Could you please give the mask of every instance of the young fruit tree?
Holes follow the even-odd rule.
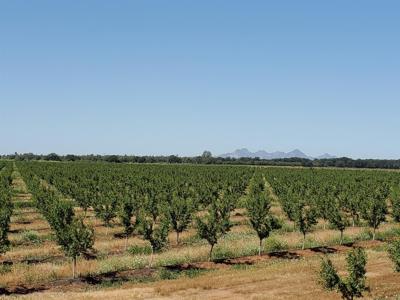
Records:
[[[71,202],[63,201],[55,199],[53,206],[47,218],[51,226],[55,233],[57,242],[61,247],[66,255],[72,259],[72,274],[74,279],[76,276],[76,271],[77,257],[82,254],[86,253],[86,251],[92,248],[94,241],[94,232],[93,228],[84,224],[83,219],[75,217]]]
[[[329,222],[332,226],[334,228],[340,231],[340,245],[342,245],[343,241],[343,235],[344,231],[348,225],[348,221],[346,216],[341,210],[339,206],[339,203],[335,202],[331,204],[331,208],[329,212],[328,217]]]
[[[9,200],[9,193],[5,191],[1,191],[0,198],[0,254],[2,254],[9,250],[10,244],[10,242],[8,238],[8,233],[10,225],[10,221],[12,213],[13,207],[12,203]]]
[[[160,251],[166,247],[168,243],[168,236],[170,224],[170,220],[166,214],[161,214],[156,217],[156,220],[154,220],[154,216],[150,213],[142,211],[139,218],[139,222],[142,234],[144,239],[150,242],[151,247],[152,251],[149,265],[152,266],[153,257],[155,253]]]
[[[298,229],[303,235],[302,247],[303,251],[305,247],[306,234],[310,232],[311,231],[313,226],[317,224],[317,214],[316,210],[312,207],[311,206],[307,206],[304,202],[300,201],[299,202],[296,208],[295,218],[295,222]]]
[[[360,204],[362,201],[360,195],[353,196],[347,191],[341,191],[337,197],[340,205],[346,213],[350,214],[352,222],[352,227],[356,227],[355,226],[359,221],[361,207],[360,209]]]
[[[196,220],[197,226],[197,232],[199,237],[206,240],[210,244],[209,261],[213,260],[212,259],[212,255],[214,246],[218,243],[219,238],[220,238],[230,230],[231,226],[230,219],[230,205],[224,196],[224,192],[220,192],[218,198],[213,201],[208,209],[208,213],[202,218],[198,217]]]
[[[361,248],[356,248],[349,252],[346,258],[348,274],[347,278],[340,277],[336,269],[329,258],[324,258],[321,263],[320,276],[320,282],[325,289],[331,290],[335,289],[341,293],[343,299],[351,300],[355,297],[361,297],[363,292],[366,288],[365,282],[366,280],[366,266],[367,258],[365,250]]]
[[[390,195],[390,200],[391,204],[392,214],[393,219],[397,222],[400,222],[400,187],[397,187],[397,186],[393,188]]]
[[[180,233],[187,229],[190,224],[192,220],[193,214],[195,210],[194,204],[194,200],[190,197],[185,197],[179,196],[175,193],[174,193],[168,207],[168,211],[172,226],[172,227],[176,233],[176,240],[177,246],[180,242],[179,237]]]
[[[132,218],[134,214],[138,212],[138,204],[135,198],[128,197],[123,199],[120,205],[120,209],[119,213],[120,221],[124,228],[125,242],[125,251],[127,248],[128,238],[133,232],[135,228],[135,226],[132,222]]]
[[[85,215],[87,214],[87,211],[92,204],[92,199],[94,199],[93,192],[86,188],[78,187],[76,188],[76,192],[71,193],[73,197],[75,200],[83,210]]]
[[[117,215],[117,197],[111,192],[106,192],[108,193],[103,193],[94,206],[94,210],[97,217],[101,219],[106,227],[110,227],[111,226],[111,222]]]
[[[390,258],[394,264],[394,267],[396,272],[400,272],[400,239],[397,239],[389,244],[388,249],[388,253]]]
[[[265,182],[264,178],[260,175],[256,174],[251,180],[248,187],[246,203],[247,212],[250,223],[253,228],[256,232],[258,236],[259,240],[259,254],[261,257],[262,247],[262,243],[265,238],[269,237],[271,231],[281,228],[281,225],[277,218],[272,215],[270,211],[271,205],[269,195],[265,187]]]
[[[372,240],[375,240],[376,230],[380,225],[381,223],[385,221],[387,212],[388,212],[386,201],[388,194],[385,190],[381,189],[376,189],[370,193],[365,199],[362,210],[362,217],[366,220],[368,224],[373,230]]]
[[[75,218],[69,226],[65,228],[63,232],[57,234],[61,235],[60,240],[62,240],[61,246],[65,254],[72,259],[72,270],[73,278],[77,277],[76,276],[77,257],[85,253],[93,247],[94,241],[94,231],[91,226],[85,225],[82,218]]]
[[[72,203],[68,201],[62,201],[57,198],[53,193],[49,193],[48,195],[52,202],[49,205],[49,207],[45,214],[46,218],[49,223],[51,227],[55,232],[58,238],[58,233],[62,233],[72,222],[75,215]]]
[[[324,220],[323,224],[323,228],[325,231],[327,222],[329,222],[331,212],[332,200],[326,197],[327,194],[328,196],[328,191],[324,190],[323,191],[319,191],[318,196],[314,196],[315,200],[311,202],[315,203],[318,216]]]

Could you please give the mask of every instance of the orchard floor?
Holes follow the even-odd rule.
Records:
[[[125,284],[114,287],[91,289],[84,291],[74,285],[39,293],[36,293],[21,297],[25,299],[166,299],[323,299],[340,299],[340,294],[323,290],[318,283],[318,271],[320,260],[319,255],[311,255],[298,259],[285,260],[285,259],[261,261],[253,265],[234,265],[228,268],[220,268],[194,278],[184,278],[172,280],[166,280],[145,284]],[[386,253],[378,249],[367,249],[368,258],[367,271],[367,283],[370,291],[364,293],[365,299],[400,299],[400,274],[395,274]],[[338,254],[330,254],[331,259],[341,272],[345,269],[344,261],[345,251]]]
[[[260,257],[256,255],[258,248],[258,240],[253,230],[249,227],[244,211],[239,209],[233,212],[231,220],[234,224],[231,232],[219,242],[215,249],[215,262],[207,262],[209,247],[207,243],[197,238],[194,227],[181,235],[181,244],[177,246],[174,233],[169,236],[170,245],[167,250],[154,256],[153,268],[149,268],[150,254],[133,254],[125,249],[125,239],[119,237],[123,229],[116,220],[114,227],[107,228],[89,211],[86,216],[86,221],[94,226],[96,239],[95,246],[95,259],[87,260],[80,258],[78,262],[79,279],[71,280],[71,268],[70,259],[66,258],[55,242],[48,224],[41,214],[34,207],[31,197],[18,171],[14,170],[14,200],[17,205],[12,220],[10,237],[12,249],[0,257],[0,298],[51,299],[247,299],[340,299],[340,294],[326,291],[318,284],[318,271],[323,251],[327,253],[344,276],[346,252],[353,246],[366,247],[368,256],[367,273],[369,291],[364,293],[365,299],[400,299],[400,274],[393,271],[393,267],[385,251],[386,243],[377,241],[364,241],[369,238],[364,227],[348,227],[345,232],[345,237],[350,240],[362,237],[354,245],[338,246],[339,231],[326,228],[322,220],[308,236],[305,250],[300,250],[302,238],[301,234],[293,230],[293,226],[287,219],[284,229],[274,234],[266,241],[264,251],[270,253]],[[380,226],[378,233],[383,234],[393,229],[400,228],[398,224],[388,222]],[[140,236],[129,237],[128,245],[143,247],[147,245]],[[275,215],[284,218],[281,208],[275,203],[272,210]],[[173,267],[172,271],[167,268]]]

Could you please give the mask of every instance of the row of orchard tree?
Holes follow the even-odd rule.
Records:
[[[372,229],[372,238],[375,238],[376,229],[387,219],[388,215],[396,222],[400,222],[400,179],[397,172],[385,172],[342,170],[320,170],[308,169],[298,170],[294,169],[290,171],[280,169],[273,172],[266,171],[265,175],[276,193],[287,218],[299,226],[299,230],[305,235],[317,223],[318,219],[323,219],[327,223],[341,232],[341,243],[343,238],[343,233],[347,226],[366,225]]]
[[[267,182],[272,186],[287,216],[304,236],[303,247],[306,235],[321,217],[342,233],[352,220],[356,223],[365,220],[375,230],[385,218],[388,212],[387,198],[391,200],[391,213],[395,219],[400,200],[396,187],[399,183],[394,175],[378,177],[374,172],[357,173],[350,171],[324,170],[320,171],[312,170],[280,169],[237,167],[165,166],[161,165],[149,166],[75,163],[23,163],[17,164],[34,198],[38,208],[47,219],[65,253],[72,258],[75,269],[77,255],[86,253],[94,244],[94,233],[92,228],[84,222],[83,218],[75,215],[74,205],[79,205],[85,210],[91,207],[107,227],[118,219],[122,225],[127,238],[134,233],[139,234],[150,243],[153,253],[161,250],[167,246],[169,231],[175,231],[178,244],[180,234],[191,226],[195,226],[198,235],[210,244],[210,260],[213,249],[219,239],[229,231],[232,225],[230,221],[231,211],[237,207],[239,197],[247,210],[247,216],[251,226],[257,234],[260,242],[259,254],[261,254],[263,240],[269,236],[272,231],[281,227],[282,221],[271,214],[271,193],[267,187]],[[59,192],[68,196],[69,200],[62,199]],[[357,198],[356,206],[350,203]]]
[[[157,214],[158,208],[162,203],[172,203],[173,198],[190,198],[194,206],[205,210],[221,191],[229,189],[230,201],[236,201],[243,192],[254,171],[253,167],[205,166],[127,165],[92,163],[45,163],[32,162],[22,164],[63,193],[71,197],[85,210],[89,207],[93,207],[97,215],[107,226],[117,215],[117,211],[122,202],[144,202],[150,209],[154,218]],[[394,220],[398,221],[400,217],[399,190],[399,175],[395,172],[376,171],[278,168],[258,168],[273,187],[288,218],[296,224],[305,237],[320,217],[342,233],[347,226],[358,224],[362,219],[375,231],[384,220],[389,210]],[[232,202],[230,207],[235,207],[237,203]],[[131,204],[127,204],[128,211]]]
[[[107,218],[99,215],[107,227],[115,215],[123,226],[126,238],[135,232],[149,242],[153,253],[163,249],[167,246],[170,229],[176,232],[176,242],[179,243],[179,235],[193,224],[196,228],[198,235],[209,243],[210,247],[209,259],[212,259],[212,252],[219,239],[231,229],[230,215],[240,194],[229,187],[220,189],[217,193],[210,195],[207,204],[199,200],[199,196],[190,186],[186,185],[167,193],[160,195],[153,192],[141,194],[133,193],[119,200],[113,209],[113,215]],[[58,243],[67,255],[73,259],[73,273],[75,277],[76,257],[90,250],[94,242],[94,231],[82,218],[75,215],[73,201],[63,198],[57,190],[39,177],[30,169],[20,165],[20,170],[33,196],[37,207],[47,220],[55,235]],[[260,238],[260,255],[262,246],[261,242],[269,235],[271,231],[280,227],[278,220],[270,214],[270,201],[263,176],[258,171],[251,179],[245,196],[250,222]]]
[[[31,172],[47,182],[63,194],[75,200],[76,204],[86,211],[88,207],[93,207],[97,215],[107,223],[115,216],[115,208],[129,197],[134,199],[147,196],[149,205],[160,202],[168,202],[174,193],[180,196],[184,193],[190,195],[193,201],[199,201],[198,205],[205,207],[209,205],[214,197],[223,189],[229,189],[232,194],[241,195],[254,171],[252,167],[218,166],[167,165],[145,165],[123,164],[92,163],[88,162],[73,163],[69,162],[61,163],[18,162],[18,168]]]
[[[11,200],[12,192],[11,186],[12,180],[11,174],[12,174],[13,167],[12,163],[8,162],[4,162],[0,161],[0,255],[8,250],[10,246],[10,242],[8,238],[8,232],[9,232],[11,216],[13,211],[13,205]]]
[[[72,201],[64,199],[52,186],[46,184],[33,173],[27,172],[22,175],[33,197],[36,207],[46,219],[50,226],[55,236],[56,240],[66,255],[72,259],[73,271],[72,269],[73,277],[75,277],[76,271],[77,257],[88,252],[92,247],[94,243],[94,231],[92,227],[84,223],[84,217],[75,215],[74,205]]]

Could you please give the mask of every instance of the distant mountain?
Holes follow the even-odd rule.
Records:
[[[279,159],[290,158],[294,158],[315,159],[312,157],[307,155],[298,149],[288,152],[284,152],[278,151],[270,153],[264,150],[261,150],[254,152],[249,151],[246,147],[241,149],[238,149],[233,152],[219,155],[219,157],[226,158],[230,157],[231,158],[253,158],[258,157],[261,159]],[[316,158],[318,159],[336,158],[335,156],[326,153]]]
[[[317,159],[332,159],[337,158],[336,156],[332,155],[328,154],[330,153],[325,153],[325,154],[318,156]]]

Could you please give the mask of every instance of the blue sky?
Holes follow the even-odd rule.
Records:
[[[150,1],[0,1],[0,153],[25,152],[90,153],[165,154],[196,155],[207,149],[218,154],[241,148],[289,151],[297,147],[311,156],[328,152],[336,155],[355,157],[400,158],[400,1],[341,0],[337,1]]]

